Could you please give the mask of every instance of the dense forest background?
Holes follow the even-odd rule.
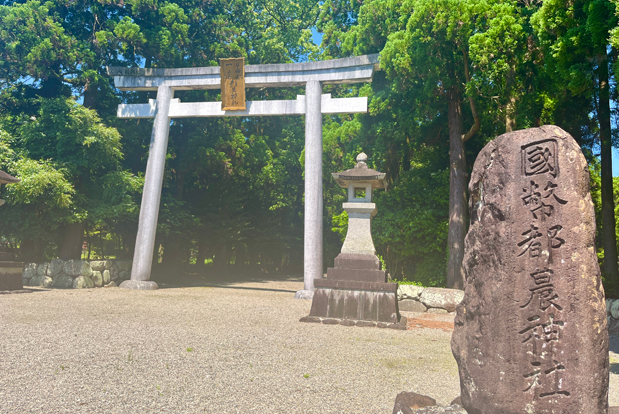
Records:
[[[115,107],[122,102],[144,103],[155,95],[146,92],[128,93],[116,90],[105,66],[146,67],[216,66],[220,58],[244,57],[247,64],[282,63],[380,53],[381,67],[372,84],[323,87],[335,97],[368,96],[369,114],[323,117],[325,266],[332,265],[346,231],[347,217],[340,207],[346,195],[331,178],[331,173],[352,167],[360,150],[368,154],[371,167],[387,173],[389,189],[374,194],[379,213],[373,221],[374,243],[392,278],[433,286],[462,287],[460,264],[468,220],[466,185],[475,156],[488,141],[505,132],[548,124],[560,125],[579,142],[589,162],[598,227],[597,244],[607,291],[619,286],[615,208],[619,182],[613,182],[611,164],[613,143],[617,142],[617,53],[619,42],[616,0],[330,0],[320,1],[302,0],[58,0],[51,2],[0,1],[0,168],[21,179],[21,184],[2,187],[0,196],[8,201],[0,210],[0,240],[24,261],[41,261],[53,258],[132,258],[152,120],[117,120]],[[302,264],[304,125],[303,117],[177,119],[172,121],[155,255],[159,268],[192,271],[268,271],[299,272]],[[247,100],[292,99],[304,89],[247,89]],[[218,91],[186,91],[175,94],[183,101],[219,101]],[[322,33],[322,44],[313,44],[312,32]]]

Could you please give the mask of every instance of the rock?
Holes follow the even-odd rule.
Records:
[[[93,271],[91,278],[93,282],[96,287],[102,287],[104,283],[103,282],[103,277],[100,271]]]
[[[418,409],[413,412],[415,414],[467,414],[466,410],[459,405],[455,404],[446,407],[440,406],[435,406]]]
[[[617,406],[612,406],[614,407],[609,407],[608,414],[619,414],[619,407]]]
[[[128,271],[121,271],[119,274],[119,280],[123,281],[125,280],[129,280],[130,278],[130,272]]]
[[[461,398],[462,397],[458,396],[452,400],[450,404],[451,406],[456,405],[462,406]]]
[[[44,276],[48,275],[48,269],[49,263],[45,262],[45,263],[38,264],[37,269],[37,276]]]
[[[30,279],[35,276],[37,276],[37,266],[39,266],[35,263],[29,263],[25,265],[23,272],[22,277],[26,279]]]
[[[317,317],[310,316],[306,316],[299,319],[300,322],[316,323],[320,323],[322,322],[321,318]]]
[[[117,287],[117,284],[113,281],[112,281],[107,284],[103,286],[107,288],[110,287]]]
[[[619,335],[619,320],[615,319],[610,316],[608,316],[608,321],[607,319],[608,327],[608,333],[611,335]]]
[[[470,413],[606,413],[608,408],[609,344],[603,292],[595,245],[595,217],[589,189],[589,169],[578,144],[564,131],[554,125],[504,134],[486,145],[475,162],[469,186],[470,198],[470,227],[466,236],[462,270],[466,277],[464,300],[458,305],[451,345],[459,370],[462,405]]]
[[[143,281],[135,280],[126,280],[120,284],[120,288],[128,289],[141,290],[155,290],[159,288],[156,282],[148,280]]]
[[[132,261],[130,260],[118,260],[114,262],[116,266],[120,272],[124,271],[129,272],[131,271],[132,263]]]
[[[42,275],[44,276],[35,276],[30,279],[29,286],[46,287],[51,287],[53,284],[53,280],[51,277]]]
[[[615,319],[619,319],[619,300],[615,301],[613,301],[610,308],[610,315]]]
[[[427,310],[426,306],[416,300],[405,299],[398,302],[399,311],[418,312],[426,312]]]
[[[48,271],[48,275],[54,278],[59,275],[63,273],[64,263],[64,261],[60,259],[53,259],[49,264]]]
[[[445,314],[449,313],[446,309],[440,308],[428,308],[427,312],[433,314]]]
[[[398,285],[398,289],[397,294],[398,300],[409,299],[419,300],[421,294],[425,288],[420,286],[412,285]]]
[[[83,276],[90,277],[92,274],[92,270],[89,263],[85,261],[79,260],[68,260],[64,262],[64,273],[71,276]]]
[[[23,278],[22,281],[22,286],[28,286],[29,284],[30,279]]]
[[[90,288],[94,288],[95,286],[91,278],[86,276],[79,276],[73,280],[73,288],[75,289]]]
[[[447,310],[449,312],[455,311],[456,307],[462,300],[464,296],[464,292],[456,289],[432,288],[425,288],[420,296],[420,302],[429,308],[439,308]]]
[[[93,271],[99,271],[110,270],[114,262],[110,260],[101,260],[97,261],[90,261],[90,264]]]
[[[61,275],[57,275],[54,279],[53,287],[58,288],[68,289],[73,287],[73,278],[69,276],[64,274],[59,274]]]
[[[396,397],[393,412],[393,414],[399,414],[397,413],[408,414],[413,414],[416,409],[433,406],[436,406],[436,401],[432,398],[413,392],[400,392]]]
[[[110,283],[111,279],[111,277],[110,270],[105,270],[102,272],[103,280],[103,284],[106,285]]]
[[[294,296],[295,299],[301,299],[312,300],[314,295],[314,291],[308,290],[299,290],[301,291],[297,291]],[[125,272],[121,272],[121,274],[123,273]]]

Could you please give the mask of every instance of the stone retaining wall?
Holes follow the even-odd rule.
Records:
[[[430,287],[428,288],[412,285],[399,285],[397,293],[398,301],[398,306],[400,311],[422,312],[435,313],[443,313],[454,312],[457,306],[462,300],[464,296],[464,291],[455,289],[439,288]]]
[[[607,298],[606,301],[607,319],[609,334],[614,335],[619,335],[619,299],[611,299]]]
[[[59,259],[55,259],[50,262],[40,263],[29,263],[25,265],[22,276],[24,287],[29,286],[64,288],[90,288],[108,286],[117,286],[124,280],[130,279],[131,261],[117,260],[100,260],[94,261],[70,260],[64,261]]]

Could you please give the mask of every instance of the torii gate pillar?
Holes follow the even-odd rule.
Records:
[[[154,69],[108,68],[108,74],[113,75],[116,87],[122,90],[147,91],[157,90],[157,99],[147,104],[120,104],[118,110],[118,118],[155,118],[147,164],[131,278],[120,285],[124,288],[148,290],[159,288],[150,278],[167,148],[170,122],[171,118],[184,117],[305,115],[305,182],[304,239],[304,289],[296,293],[295,298],[312,299],[314,290],[314,280],[322,278],[323,256],[322,124],[322,114],[362,113],[367,112],[367,97],[332,99],[330,94],[322,95],[322,85],[367,82],[371,81],[375,70],[379,70],[378,54],[325,61],[267,65],[245,65],[245,87],[278,87],[305,86],[306,96],[297,96],[297,100],[247,102],[246,110],[222,111],[220,102],[180,103],[179,99],[173,99],[175,90],[207,89],[220,89],[219,67],[172,69]]]
[[[305,190],[304,223],[304,289],[295,294],[295,298],[312,299],[314,289],[314,279],[322,279],[323,269],[323,199],[322,176],[322,123],[321,102],[322,88],[319,81],[308,81],[306,85],[305,145]]]

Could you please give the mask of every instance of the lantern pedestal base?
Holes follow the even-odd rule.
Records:
[[[4,261],[0,261],[0,291],[23,290],[23,281],[22,277],[24,264],[22,262]]]

